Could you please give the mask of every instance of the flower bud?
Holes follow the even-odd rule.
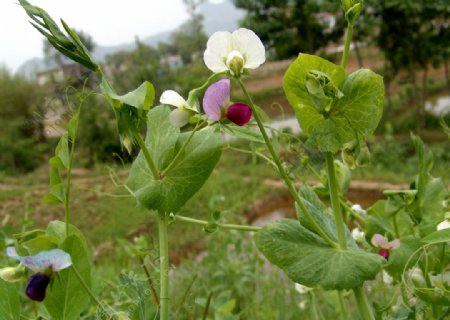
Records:
[[[50,277],[45,274],[41,273],[37,273],[33,275],[32,275],[29,280],[25,290],[26,295],[32,300],[40,302],[44,300],[46,294],[46,290],[48,285],[50,281]]]
[[[227,119],[239,126],[243,126],[249,122],[252,116],[252,112],[249,106],[245,104],[241,103],[234,103],[228,108],[227,113],[226,115]]]
[[[233,51],[229,53],[226,61],[226,65],[230,71],[232,75],[237,76],[241,76],[239,75],[243,72],[244,62],[244,58],[242,54],[237,51]]]
[[[5,281],[10,282],[15,282],[20,280],[23,274],[23,272],[22,272],[16,268],[10,267],[5,267],[7,268],[0,269],[0,278]]]

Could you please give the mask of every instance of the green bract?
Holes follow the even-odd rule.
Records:
[[[168,171],[166,169],[180,149],[183,143],[188,137],[190,132],[181,134],[179,129],[172,126],[169,120],[170,108],[163,106],[159,106],[148,113],[147,123],[148,129],[145,143],[154,161],[159,173],[166,172],[159,179],[155,180],[141,152],[132,165],[128,181],[128,185],[134,193],[139,204],[149,209],[153,209],[162,212],[177,212],[201,187],[206,181],[220,158],[222,143],[221,135],[212,128],[208,127],[195,133],[185,149]]]
[[[383,106],[384,88],[382,77],[367,69],[361,69],[347,76],[342,68],[320,57],[304,54],[300,54],[287,70],[284,79],[284,89],[290,103],[294,109],[302,129],[309,138],[308,144],[322,151],[335,153],[345,144],[355,140],[359,141],[368,137],[374,132],[381,118]],[[329,89],[335,87],[339,89],[331,100],[329,106],[323,110],[317,107],[317,97],[311,94],[311,87],[309,91],[306,84],[311,78],[311,74],[318,74],[317,72],[324,74],[333,83],[328,85]],[[329,93],[328,98],[333,97]],[[339,91],[344,95],[339,94]]]
[[[256,236],[256,243],[259,249],[271,263],[283,269],[292,281],[311,287],[321,287],[325,289],[351,289],[362,285],[365,280],[374,279],[381,268],[381,257],[364,251],[353,246],[345,250],[336,249],[331,247],[321,238],[301,225],[297,220],[283,219],[266,225]]]

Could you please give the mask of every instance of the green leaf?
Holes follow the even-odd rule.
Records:
[[[346,76],[344,69],[326,60],[316,56],[304,54],[300,54],[298,58],[292,63],[285,74],[283,87],[289,102],[294,109],[299,120],[300,125],[303,131],[306,135],[310,136],[321,122],[325,121],[325,117],[317,111],[310,95],[306,87],[305,82],[310,71],[314,70],[319,71],[329,76],[336,86],[340,87]]]
[[[396,276],[400,277],[404,271],[414,266],[417,262],[420,256],[416,251],[420,248],[421,245],[419,240],[413,236],[410,235],[400,238],[400,247],[390,250],[390,254],[386,270],[390,273]]]
[[[2,320],[20,320],[20,308],[19,295],[18,290],[15,284],[4,281],[0,279],[0,314]]]
[[[46,234],[56,239],[59,246],[66,238],[66,226],[65,222],[60,221],[56,220],[52,220],[48,225],[46,230]],[[69,234],[77,236],[84,244],[85,247],[87,247],[87,244],[84,237],[82,233],[79,229],[72,225],[69,225]]]
[[[78,108],[71,118],[68,125],[68,138],[70,141],[74,141],[76,138],[77,133],[78,129],[80,112],[81,111],[80,108]]]
[[[70,157],[68,139],[68,135],[66,134],[61,137],[55,150],[55,155],[49,160],[50,166],[50,192],[43,197],[44,202],[49,203],[63,203],[65,198],[64,187],[63,181],[61,177],[61,170],[69,168]],[[72,130],[73,124],[71,125],[69,122],[69,131]]]
[[[49,286],[46,299],[44,300],[44,304],[52,319],[67,320],[79,319],[81,314],[86,308],[89,300],[89,296],[75,274],[72,267],[59,271],[51,286]],[[74,265],[85,282],[89,287],[91,280],[89,259],[85,240],[75,235],[71,235],[63,242],[60,248],[70,254]]]
[[[54,20],[48,15],[46,11],[38,7],[31,5],[27,0],[19,0],[20,5],[21,5],[31,19],[30,23],[43,35],[47,38],[47,39],[55,48],[57,50],[67,57],[81,64],[92,71],[97,71],[99,67],[93,60],[85,46],[81,42],[77,34],[63,21],[61,21],[63,26],[69,37],[66,36],[60,29]]]
[[[132,165],[127,185],[133,190],[137,200],[144,207],[162,212],[177,212],[204,184],[220,158],[222,141],[221,135],[212,128],[206,128],[196,132],[174,165],[160,179],[155,180],[141,152]],[[162,173],[168,166],[190,134],[190,132],[181,134],[178,128],[173,127],[169,120],[170,108],[162,105],[148,112],[146,145],[152,157],[159,172]]]
[[[366,252],[358,248],[350,247],[346,250],[332,248],[321,238],[302,226],[297,220],[283,219],[269,224],[256,234],[256,245],[271,263],[283,269],[292,281],[311,287],[321,287],[325,289],[351,289],[362,285],[365,280],[374,279],[376,275],[381,269],[382,258],[378,255]]]
[[[154,87],[150,82],[146,81],[143,83],[135,90],[123,95],[117,95],[107,81],[103,79],[100,85],[102,92],[108,99],[115,108],[120,108],[124,104],[131,106],[135,108],[145,110],[149,110],[153,104],[155,95]]]
[[[428,244],[434,244],[445,243],[450,242],[450,227],[446,229],[440,230],[427,235],[427,236],[422,239],[421,241]]]
[[[237,138],[242,139],[249,141],[263,144],[264,143],[265,143],[263,138],[260,132],[252,130],[247,127],[242,127],[234,125],[222,124],[221,123],[220,127],[224,132],[229,134]]]
[[[306,208],[317,225],[333,240],[337,242],[338,240],[336,229],[336,226],[332,210],[328,210],[321,201],[315,192],[311,187],[304,185],[299,189],[299,194]],[[301,209],[296,204],[296,210],[298,218],[303,227],[307,228],[310,232],[316,233],[312,224],[306,217]],[[349,246],[356,247],[356,244],[349,231],[348,228],[345,228],[347,241]]]
[[[342,68],[330,62],[315,56],[301,54],[289,68],[284,79],[284,88],[290,104],[293,106],[302,129],[309,138],[308,145],[313,146],[323,152],[336,152],[345,144],[354,140],[358,141],[362,138],[366,138],[373,134],[381,118],[383,106],[384,88],[382,77],[367,69],[361,69],[345,77],[345,73]],[[306,87],[305,83],[311,71],[319,71],[325,74],[332,80],[334,85],[342,92],[343,96],[332,99],[330,106],[323,111],[317,108],[313,98]]]

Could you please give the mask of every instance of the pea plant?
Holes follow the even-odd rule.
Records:
[[[433,156],[417,136],[412,135],[418,158],[418,172],[408,190],[385,190],[386,199],[378,201],[366,210],[346,199],[346,191],[350,182],[350,170],[367,163],[370,154],[366,142],[373,134],[382,116],[384,96],[383,77],[366,68],[346,73],[353,28],[362,10],[362,0],[343,0],[342,5],[348,27],[340,66],[315,55],[300,54],[285,72],[283,88],[307,139],[301,147],[319,152],[325,160],[324,174],[319,174],[305,161],[306,165],[320,181],[320,187],[304,185],[298,188],[289,165],[280,156],[275,144],[276,134],[264,121],[268,116],[253,101],[243,81],[249,74],[249,69],[256,69],[265,62],[265,47],[253,31],[241,28],[233,32],[216,32],[208,40],[203,62],[213,73],[202,86],[192,89],[186,99],[173,90],[164,91],[159,100],[160,105],[154,107],[155,89],[148,80],[133,91],[123,95],[116,93],[99,64],[94,61],[76,33],[61,19],[62,29],[43,9],[33,6],[25,0],[19,0],[31,23],[58,51],[95,73],[99,79],[99,89],[114,111],[121,143],[130,152],[136,145],[141,150],[130,168],[126,187],[139,206],[156,213],[159,235],[159,283],[150,285],[158,310],[157,317],[163,320],[172,319],[169,262],[170,223],[176,222],[198,224],[208,231],[235,230],[252,233],[257,247],[270,263],[284,271],[300,293],[335,291],[339,298],[339,317],[369,319],[381,318],[404,319],[444,319],[450,315],[450,253],[447,244],[450,240],[450,224],[446,188],[441,179],[432,176]],[[33,301],[34,316],[46,319],[71,319],[88,318],[92,313],[89,304],[101,311],[101,319],[130,319],[135,317],[102,302],[92,290],[91,267],[87,243],[81,231],[71,224],[70,198],[71,194],[71,175],[81,106],[69,121],[67,133],[62,136],[50,161],[50,191],[44,200],[61,205],[65,209],[64,221],[52,221],[45,230],[39,229],[20,233],[7,249],[7,266],[0,270],[0,313],[2,319],[30,319],[20,307],[28,299]],[[221,223],[220,213],[215,212],[208,221],[179,215],[179,211],[204,185],[220,159],[223,146],[223,132],[265,146],[258,154],[273,166],[294,200],[298,219],[281,219],[261,227]],[[368,298],[368,292],[377,277],[388,278],[393,284],[394,298],[389,301],[381,297]],[[343,293],[353,292],[359,313],[350,316],[343,298]],[[230,101],[232,85],[239,87],[246,101]],[[314,311],[311,318],[320,319],[320,312]],[[251,124],[256,124],[258,131],[251,130]],[[146,319],[142,314],[136,319]]]

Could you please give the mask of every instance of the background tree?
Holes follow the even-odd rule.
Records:
[[[436,66],[446,60],[445,54],[448,50],[449,42],[441,35],[448,35],[450,12],[447,0],[430,1],[420,0],[390,0],[388,1],[374,2],[375,14],[380,17],[380,31],[377,38],[377,44],[383,52],[392,78],[402,70],[406,70],[413,87],[412,98],[416,105],[418,127],[423,127],[425,123],[424,107],[427,94],[427,84],[428,70],[431,65]],[[418,78],[418,70],[421,70],[422,82]]]
[[[37,167],[42,162],[42,152],[45,147],[43,143],[45,140],[42,107],[44,103],[44,91],[34,83],[18,75],[12,75],[5,67],[0,67],[0,162],[0,172],[19,173],[30,171]]]
[[[291,57],[297,55],[299,51],[308,53],[312,53],[320,48],[324,47],[331,41],[335,41],[341,38],[343,31],[342,15],[340,12],[340,1],[322,0],[324,1],[304,0],[266,0],[262,1],[234,0],[236,7],[243,9],[247,11],[245,18],[241,21],[241,26],[254,30],[260,37],[272,54],[273,59],[281,59]],[[332,30],[328,30],[318,14],[322,12],[339,13],[334,16],[338,17],[337,24]]]

